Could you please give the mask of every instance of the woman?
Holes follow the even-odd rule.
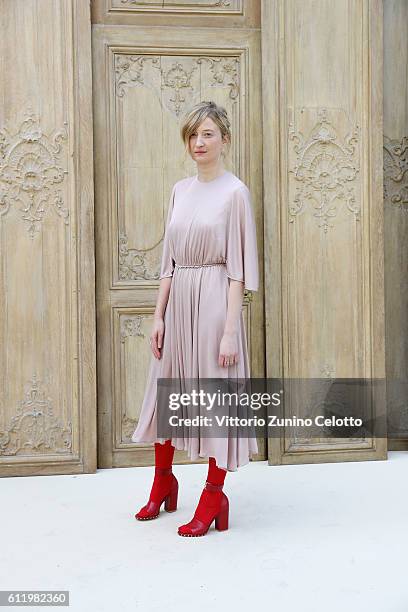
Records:
[[[159,439],[157,435],[157,378],[187,379],[208,378],[249,378],[250,374],[242,307],[244,288],[254,291],[258,290],[258,268],[255,224],[248,188],[241,180],[222,166],[226,148],[231,142],[230,124],[225,109],[212,102],[205,101],[196,105],[187,113],[181,126],[181,136],[188,152],[197,165],[197,175],[179,180],[173,187],[170,199],[161,265],[160,285],[150,342],[153,355],[139,421],[132,438],[132,442],[155,442],[155,475],[148,503],[134,516],[141,521],[156,518],[164,501],[167,512],[177,510],[178,482],[171,470],[175,448],[188,451],[189,458],[209,457],[209,466],[207,480],[192,520],[178,529],[180,536],[204,536],[214,519],[216,530],[228,529],[228,499],[222,490],[226,473],[248,463],[250,457],[258,451],[256,437],[214,438],[206,437]]]

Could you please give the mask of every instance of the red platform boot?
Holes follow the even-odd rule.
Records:
[[[168,512],[172,512],[177,509],[178,487],[178,481],[172,472],[172,468],[159,468],[155,467],[155,481],[158,476],[162,480],[160,487],[161,491],[160,496],[151,495],[147,504],[141,508],[141,509],[134,517],[139,520],[150,520],[158,517],[162,503],[165,502],[165,510]],[[163,482],[163,477],[170,477],[172,478],[168,478],[165,484]]]
[[[158,517],[162,503],[165,502],[165,509],[168,513],[177,510],[178,486],[178,482],[172,471],[172,464],[175,447],[171,445],[171,441],[167,440],[165,444],[155,443],[155,475],[149,499],[146,505],[141,508],[139,512],[134,517],[139,520],[150,520]]]
[[[215,485],[207,481],[200,498],[196,511],[192,520],[188,523],[179,527],[178,532],[179,536],[192,537],[204,536],[208,531],[213,521],[215,520],[215,528],[219,531],[228,530],[229,504],[228,498],[222,490],[223,485]]]
[[[190,522],[178,528],[178,535],[188,537],[196,537],[205,535],[213,521],[215,520],[215,528],[219,531],[228,530],[229,506],[229,502],[227,497],[222,490],[227,471],[217,466],[215,458],[209,457],[209,464],[208,477],[193,518]]]

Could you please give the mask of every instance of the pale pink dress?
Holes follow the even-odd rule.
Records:
[[[208,182],[200,181],[196,175],[180,180],[174,185],[170,198],[163,249],[160,278],[173,276],[164,318],[165,330],[160,360],[152,355],[145,393],[137,427],[132,436],[132,442],[164,442],[164,438],[158,438],[156,416],[157,378],[250,378],[250,369],[242,309],[239,321],[238,346],[238,364],[228,367],[218,366],[219,349],[226,321],[229,279],[243,281],[247,290],[258,291],[259,277],[255,222],[248,188],[239,178],[226,170],[223,174]],[[191,461],[202,457],[215,457],[218,467],[232,472],[249,462],[250,457],[258,452],[256,437],[233,438],[171,438],[176,450],[186,450]]]

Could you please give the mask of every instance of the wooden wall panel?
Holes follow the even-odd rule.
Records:
[[[89,472],[96,470],[96,390],[95,343],[92,132],[90,16],[89,6],[79,0],[68,2],[61,0],[3,0],[1,7],[3,28],[0,41],[3,86],[0,107],[0,370],[2,374],[0,389],[0,475],[20,475]]]
[[[213,13],[217,15],[221,13],[230,14],[242,14],[243,10],[244,0],[197,0],[193,1],[189,0],[146,0],[142,1],[136,0],[110,0],[108,7],[108,11],[125,11],[137,13],[138,12],[162,12],[169,11],[174,12],[176,11],[191,14],[198,13]]]
[[[389,449],[408,449],[408,285],[408,92],[408,2],[404,0],[384,0],[384,189],[385,267],[386,354],[387,394],[387,404],[389,419]]]
[[[197,27],[224,28],[228,29],[238,27],[255,28],[259,29],[261,7],[260,0],[113,0],[91,0],[92,20],[93,24],[119,25],[155,26],[174,27],[180,26]]]
[[[262,16],[265,219],[265,272],[266,343],[268,376],[291,379],[304,378],[384,378],[383,234],[381,137],[382,129],[382,9],[380,0],[265,0],[262,5]],[[270,439],[269,457],[270,463],[295,463],[383,458],[386,452],[385,439],[323,441],[313,440],[299,442],[295,427],[280,439]],[[384,384],[377,399],[380,410],[385,410]],[[284,416],[293,416],[286,405]]]
[[[0,475],[90,472],[96,468],[95,326],[90,18],[92,10],[94,87],[98,258],[97,315],[100,338],[98,371],[100,463],[103,467],[152,463],[151,450],[131,444],[128,436],[137,421],[150,356],[145,342],[155,302],[166,206],[172,183],[196,170],[190,160],[183,158],[177,123],[184,108],[199,99],[212,98],[227,106],[233,120],[234,144],[228,166],[251,187],[259,237],[264,233],[266,294],[247,295],[244,308],[253,374],[262,377],[266,360],[268,377],[383,377],[388,373],[387,403],[397,435],[392,448],[407,448],[408,433],[405,392],[408,320],[406,224],[407,182],[407,4],[405,0],[175,0],[93,0],[90,4],[81,0],[3,0],[1,49],[3,86],[0,107],[0,368]],[[373,439],[327,446],[288,435],[269,442],[270,463],[291,463],[384,458],[385,442]],[[384,317],[384,242],[385,246],[385,322]],[[384,23],[384,74],[382,63]],[[264,296],[266,337],[263,325]],[[384,127],[382,112],[384,78]],[[263,169],[260,150],[263,141]]]

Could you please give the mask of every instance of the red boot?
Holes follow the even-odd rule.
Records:
[[[213,484],[207,481],[203,490],[196,510],[193,519],[188,523],[179,527],[178,532],[179,536],[192,537],[204,536],[215,519],[215,528],[219,531],[228,530],[229,504],[228,498],[222,490],[224,484]]]
[[[164,444],[159,443],[155,443],[155,475],[148,503],[134,516],[139,520],[148,520],[156,518],[159,514],[162,503],[165,502],[165,509],[168,513],[177,510],[178,482],[172,471],[172,465],[175,448],[168,439]]]
[[[163,468],[155,467],[155,479],[153,485],[151,494],[148,502],[135,516],[136,519],[141,520],[150,520],[158,517],[162,503],[165,502],[165,510],[168,512],[174,512],[177,508],[178,488],[178,481],[172,472],[172,468]]]

